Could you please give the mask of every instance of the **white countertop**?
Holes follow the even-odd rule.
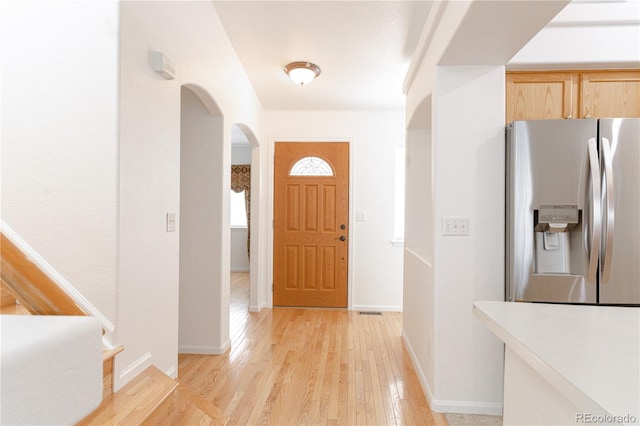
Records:
[[[640,308],[624,307],[589,306],[481,301],[474,303],[474,314],[511,349],[577,406],[593,412],[602,411],[615,416],[629,414],[640,417]]]

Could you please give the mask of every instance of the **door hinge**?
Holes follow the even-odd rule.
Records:
[[[272,283],[272,293],[274,290],[274,283]]]

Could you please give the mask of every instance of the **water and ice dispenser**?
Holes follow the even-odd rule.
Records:
[[[577,266],[572,260],[576,260],[576,256],[571,257],[572,252],[581,249],[581,245],[576,243],[580,241],[581,233],[581,212],[576,205],[540,205],[533,213],[534,224],[533,229],[535,234],[534,245],[534,273],[538,274],[559,273],[574,273]]]

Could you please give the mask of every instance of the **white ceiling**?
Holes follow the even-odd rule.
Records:
[[[400,109],[404,108],[402,85],[412,56],[432,3],[428,1],[331,1],[213,1],[215,8],[264,108],[270,110]],[[317,64],[322,70],[321,75],[311,84],[301,87],[291,82],[283,70],[284,65],[294,61],[308,61]]]

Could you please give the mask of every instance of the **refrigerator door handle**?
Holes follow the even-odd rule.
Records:
[[[602,209],[606,215],[605,227],[604,232],[604,237],[602,253],[602,282],[605,283],[609,281],[611,269],[611,259],[613,251],[614,229],[614,207],[615,195],[613,171],[613,162],[610,143],[608,139],[603,137],[602,140],[602,154],[604,169],[604,181],[606,186],[602,188],[605,196],[603,201],[605,204]]]
[[[598,269],[599,251],[601,242],[602,220],[601,204],[600,169],[596,142],[596,138],[590,138],[588,142],[589,166],[590,164],[592,209],[591,214],[591,229],[588,271],[587,274],[587,281],[595,283]]]

